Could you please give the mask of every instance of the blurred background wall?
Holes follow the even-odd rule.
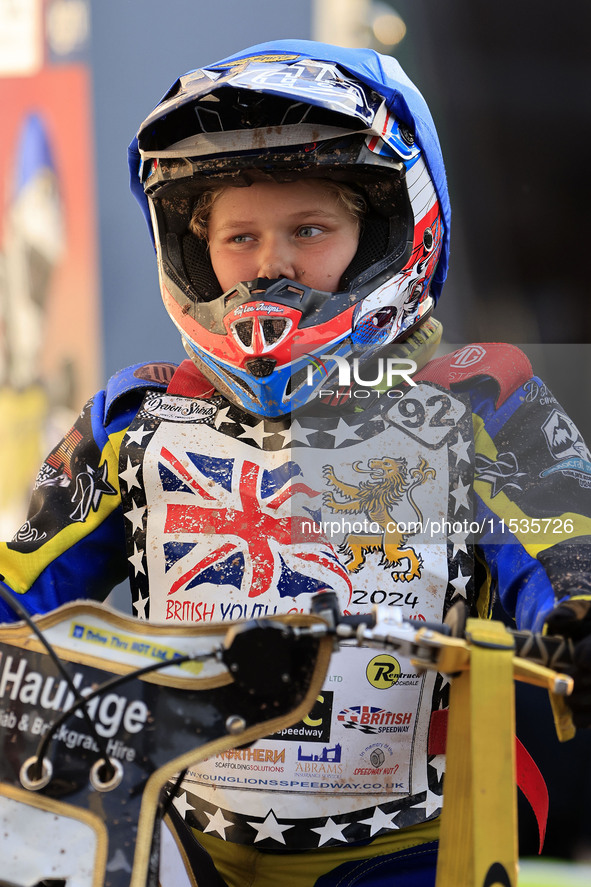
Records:
[[[73,414],[102,379],[102,313],[100,307],[94,136],[89,9],[84,4],[44,3],[34,0],[0,0],[0,466],[0,528],[3,538],[10,538],[23,520],[32,482],[42,457],[69,426]]]
[[[135,0],[123,3],[118,0],[98,0],[92,3],[92,62],[94,89],[96,161],[102,278],[105,375],[140,360],[185,358],[178,334],[161,304],[153,249],[142,217],[129,191],[126,150],[140,124],[171,84],[183,73],[243,48],[279,36],[312,37],[312,0],[300,0],[296,3],[279,0],[216,0],[210,3],[203,0]]]

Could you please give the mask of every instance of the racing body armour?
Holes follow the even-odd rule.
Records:
[[[256,420],[220,397],[196,398],[149,391],[122,441],[120,456],[121,491],[136,611],[142,617],[165,622],[227,622],[309,610],[310,595],[324,588],[336,591],[343,612],[364,614],[376,604],[399,609],[407,619],[441,621],[448,606],[459,597],[471,604],[473,571],[470,541],[473,438],[469,398],[424,381],[401,392],[373,396],[373,403],[351,400],[348,407],[300,415],[290,428],[288,420]],[[360,841],[434,817],[441,809],[443,756],[427,757],[431,712],[446,706],[447,679],[434,673],[418,674],[405,657],[372,649],[345,646],[333,656],[326,684],[313,710],[303,721],[250,746],[216,755],[188,771],[177,803],[191,825],[224,839],[275,851],[314,848]]]
[[[140,364],[120,372],[85,405],[75,424],[41,464],[26,521],[10,542],[0,542],[1,582],[32,613],[45,613],[81,596],[101,600],[130,572],[134,613],[142,618],[193,623],[222,622],[309,609],[310,595],[326,587],[336,590],[342,609],[359,614],[380,603],[414,620],[441,619],[450,603],[464,599],[478,615],[490,615],[493,593],[519,627],[539,631],[554,603],[591,586],[591,455],[574,423],[514,345],[471,345],[426,363],[403,393],[355,392],[336,405],[318,403],[293,423],[254,419],[218,396],[191,364]],[[447,706],[447,680],[438,674],[418,675],[402,656],[349,646],[334,654],[324,690],[310,714],[301,722],[250,747],[217,756],[191,769],[176,803],[188,823],[218,837],[276,851],[363,842],[436,816],[440,807],[444,748],[439,711]],[[0,619],[14,621],[15,613],[0,601]],[[478,601],[472,584],[475,566]]]

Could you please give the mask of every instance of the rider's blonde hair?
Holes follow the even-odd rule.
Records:
[[[219,183],[203,192],[194,205],[188,229],[198,238],[207,241],[208,237],[208,225],[213,205],[222,193],[232,186],[225,183]],[[359,227],[367,206],[364,197],[347,184],[324,178],[315,178],[313,179],[301,179],[305,181],[314,181],[318,182],[336,197],[345,210],[353,216]]]

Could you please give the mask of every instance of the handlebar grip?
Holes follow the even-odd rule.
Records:
[[[570,671],[574,664],[574,645],[571,639],[556,635],[544,635],[527,631],[510,630],[515,642],[515,654],[519,657],[530,660],[557,671]],[[336,593],[326,590],[313,595],[311,601],[311,612],[321,615],[328,620],[333,627],[341,624],[356,628],[361,625],[366,625],[368,629],[373,629],[380,621],[380,608],[375,608],[372,613],[360,615],[343,615],[340,610]],[[415,622],[416,629],[425,628],[458,638],[464,637],[467,612],[464,605],[460,603],[450,609],[446,617],[445,623],[427,622]]]
[[[515,641],[516,655],[533,661],[557,671],[567,671],[573,667],[574,661],[574,645],[571,639],[556,635],[546,635],[525,631],[511,631]]]

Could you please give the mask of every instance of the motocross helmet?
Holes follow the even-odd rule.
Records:
[[[201,371],[231,402],[256,415],[276,418],[304,405],[329,381],[341,358],[370,359],[391,343],[403,339],[430,314],[446,276],[449,209],[443,164],[434,126],[424,101],[395,60],[368,50],[352,50],[304,41],[283,40],[256,46],[230,58],[181,77],[142,124],[130,150],[131,185],[149,221],[157,253],[161,290],[165,307],[180,332],[187,352]],[[188,226],[198,197],[219,183],[245,187],[257,180],[288,182],[304,177],[328,179],[347,184],[362,194],[366,206],[356,254],[342,276],[336,292],[323,292],[288,279],[240,281],[223,293],[211,267],[206,241],[192,234]]]

